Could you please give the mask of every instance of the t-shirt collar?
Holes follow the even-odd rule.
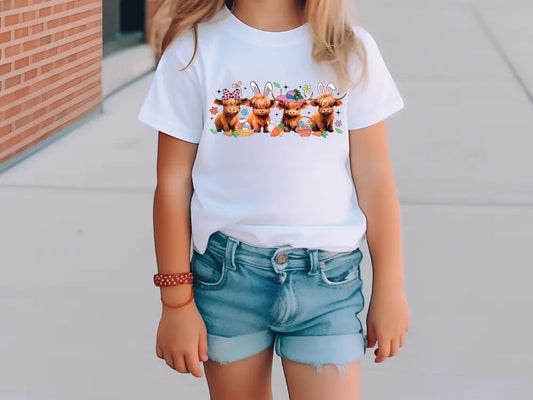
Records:
[[[309,38],[310,23],[306,22],[298,27],[283,31],[268,31],[255,28],[243,22],[232,13],[225,3],[220,11],[221,15],[221,22],[228,31],[228,32],[248,41],[256,44],[259,46],[273,46],[280,47],[300,43]]]

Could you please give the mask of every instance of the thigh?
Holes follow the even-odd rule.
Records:
[[[282,357],[282,363],[289,393],[290,400],[360,400],[360,366],[361,362],[357,361],[347,364],[347,368],[343,374],[339,374],[337,367],[333,364],[324,364],[319,373],[314,366],[308,364],[300,363]]]
[[[210,393],[210,400],[230,400],[243,399],[266,400],[272,400],[271,378],[272,372],[273,350],[272,346],[253,356],[243,359],[225,364],[221,364],[211,360],[204,362],[204,369]]]

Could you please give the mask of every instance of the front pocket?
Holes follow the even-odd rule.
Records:
[[[351,253],[337,257],[333,257],[324,261],[321,261],[322,267],[319,269],[320,283],[327,287],[338,288],[351,287],[360,283],[360,266],[362,259],[362,253],[360,249],[356,249]]]
[[[193,254],[191,260],[191,271],[194,275],[193,284],[198,287],[213,289],[218,289],[225,285],[227,272],[223,262],[215,257],[207,250],[203,255],[193,250]]]

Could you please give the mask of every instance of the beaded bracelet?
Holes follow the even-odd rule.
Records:
[[[192,272],[183,272],[185,273],[169,274],[154,274],[154,284],[157,286],[172,286],[180,284],[192,284],[193,282],[194,276]],[[194,297],[194,292],[191,287],[191,293],[189,299],[185,302],[181,304],[174,305],[170,305],[164,301],[161,292],[161,301],[164,306],[171,308],[179,308],[191,303]]]
[[[185,273],[167,274],[154,274],[154,284],[157,286],[170,286],[179,284],[192,283],[194,278],[193,272],[183,272]]]

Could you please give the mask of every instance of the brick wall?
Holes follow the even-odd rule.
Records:
[[[101,85],[102,37],[102,0],[0,0],[0,163],[5,161],[80,119],[98,107],[102,100]]]

